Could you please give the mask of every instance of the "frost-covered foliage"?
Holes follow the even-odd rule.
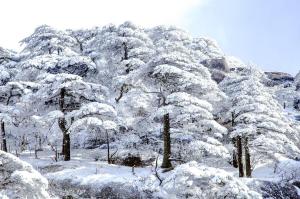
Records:
[[[78,136],[79,140],[92,140],[89,136],[98,134],[95,125],[102,125],[107,120],[114,123],[114,131],[119,134],[114,140],[118,143],[126,143],[121,140],[127,137],[132,137],[133,147],[161,152],[161,144],[162,118],[165,114],[169,114],[172,145],[174,145],[174,156],[181,156],[182,147],[193,155],[181,158],[191,160],[195,158],[199,161],[204,157],[216,156],[227,161],[228,155],[225,146],[227,130],[221,123],[226,123],[226,110],[239,112],[240,106],[226,107],[225,101],[226,97],[211,77],[215,70],[222,71],[222,75],[226,75],[231,68],[242,79],[251,74],[259,79],[263,83],[266,79],[263,72],[252,67],[248,67],[240,61],[234,58],[225,56],[215,41],[207,38],[192,38],[187,32],[171,26],[159,26],[149,29],[145,29],[128,22],[116,26],[112,24],[90,29],[60,31],[44,24],[36,29],[33,34],[23,40],[24,49],[19,56],[15,53],[1,48],[1,72],[2,84],[21,84],[12,90],[15,96],[9,98],[11,104],[6,104],[6,97],[1,97],[3,106],[18,107],[19,115],[26,113],[26,117],[34,119],[22,121],[23,128],[32,128],[40,132],[48,132],[43,136],[49,139],[59,131],[57,121],[63,114],[70,130],[83,133]],[[283,128],[290,132],[288,121],[281,115],[282,111],[267,91],[261,91],[262,84],[255,85],[252,81],[246,80],[243,85],[249,84],[249,93],[244,95],[236,94],[236,99],[241,105],[252,100],[246,97],[254,94],[260,97],[253,101],[252,108],[257,108],[252,115],[244,113],[236,119],[237,123],[247,116],[261,120],[259,129],[270,132],[276,132]],[[63,109],[59,108],[60,93],[63,88],[66,92]],[[103,119],[102,113],[109,106],[113,117]],[[294,132],[287,135],[281,131],[281,141],[285,144]],[[264,142],[267,133],[263,132],[259,137],[260,142]],[[231,99],[233,94],[226,92],[231,89],[229,85],[224,91]],[[19,129],[12,122],[7,128]],[[0,94],[6,96],[9,90],[5,89]],[[248,124],[247,129],[255,128]],[[192,150],[195,146],[199,150]],[[284,152],[283,147],[279,151]]]
[[[59,54],[64,53],[69,50],[75,44],[76,40],[65,32],[63,31],[59,31],[47,25],[43,25],[36,28],[33,34],[26,38],[21,41],[21,43],[26,45],[24,49],[23,50],[24,53],[30,53],[30,56],[42,55],[47,54],[51,54],[55,53],[59,55]]]
[[[125,22],[119,26],[110,25],[106,26],[102,29],[100,34],[90,41],[91,48],[95,49],[93,52],[97,53],[98,52],[102,53],[103,58],[104,58],[110,63],[114,64],[118,64],[119,69],[116,69],[117,73],[121,74],[128,73],[133,70],[142,65],[150,58],[153,52],[152,48],[153,48],[152,42],[143,29],[129,22]],[[101,54],[97,55],[101,57]]]
[[[75,121],[71,126],[69,130],[70,133],[73,134],[74,138],[79,146],[82,147],[89,144],[88,142],[95,140],[95,142],[105,143],[106,135],[116,132],[117,128],[116,117],[117,113],[113,107],[107,104],[95,102],[91,102],[82,106],[79,110],[74,110],[66,116],[75,120]]]
[[[46,199],[51,198],[47,192],[48,186],[48,181],[39,173],[32,168],[32,166],[27,163],[22,161],[16,157],[10,154],[0,151],[0,198],[7,199],[20,199],[24,198],[41,199]]]
[[[11,79],[13,75],[13,71],[12,69],[16,63],[17,62],[19,61],[19,58],[16,52],[0,47],[0,85],[4,85],[5,84]]]
[[[215,104],[224,97],[223,93],[220,91],[216,83],[211,79],[209,71],[205,67],[198,63],[195,56],[189,48],[185,46],[189,39],[184,32],[171,28],[156,27],[150,34],[157,49],[156,53],[148,63],[139,69],[132,75],[132,79],[129,78],[129,83],[133,88],[140,89],[142,93],[152,94],[154,100],[151,106],[159,108],[152,115],[154,121],[159,122],[167,114],[170,120],[170,125],[171,137],[174,143],[179,145],[174,150],[174,155],[181,156],[179,148],[182,147],[194,140],[199,139],[205,141],[207,136],[213,138],[220,138],[228,131],[215,121],[213,116],[214,110],[211,104]],[[218,149],[215,145],[212,149]]]
[[[89,57],[77,55],[64,56],[58,55],[44,55],[40,55],[30,59],[27,59],[19,63],[19,67],[30,73],[26,74],[21,74],[15,78],[20,79],[28,78],[34,81],[39,74],[47,72],[52,74],[65,73],[77,75],[84,77],[89,73],[95,72],[95,65]]]
[[[256,161],[265,161],[267,157],[273,157],[274,152],[284,154],[293,158],[298,157],[299,151],[297,144],[299,137],[297,131],[291,126],[293,125],[292,121],[283,114],[283,108],[266,89],[262,83],[257,73],[251,73],[246,75],[236,75],[228,76],[225,80],[221,82],[221,86],[229,97],[230,107],[228,111],[227,118],[233,125],[230,134],[231,137],[236,137],[238,136],[250,138],[250,148]],[[265,158],[258,157],[260,156]]]

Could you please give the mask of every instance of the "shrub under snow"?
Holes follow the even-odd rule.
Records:
[[[261,195],[256,192],[251,190],[242,182],[237,179],[227,172],[221,169],[218,169],[201,165],[194,161],[188,163],[180,165],[173,170],[163,181],[161,190],[158,197],[167,198],[190,198],[205,199],[212,198],[217,199],[232,198],[243,199],[262,198]],[[149,186],[149,180],[146,186],[154,188],[151,192],[159,191],[152,186]],[[156,180],[153,177],[152,180]]]
[[[5,198],[5,199],[9,198],[16,199],[22,198],[35,199],[45,199],[50,198],[49,194],[47,193],[48,183],[46,179],[39,173],[32,168],[32,166],[27,163],[22,161],[18,158],[10,154],[0,151],[0,198]]]

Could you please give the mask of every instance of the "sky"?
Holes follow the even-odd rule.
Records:
[[[25,0],[1,0],[0,17],[0,46],[11,49],[20,50],[19,41],[32,33],[37,26],[44,24],[52,26],[59,29],[75,28],[87,28],[97,26],[102,26],[109,23],[119,24],[128,20],[141,26],[150,27],[157,25],[175,25],[188,31],[195,37],[205,36],[215,39],[226,54],[238,57],[246,63],[254,64],[267,71],[280,71],[295,74],[300,70],[300,61],[296,58],[300,58],[300,0]]]

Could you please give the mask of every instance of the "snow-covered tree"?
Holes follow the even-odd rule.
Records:
[[[200,62],[201,61],[208,59],[211,59],[220,58],[224,56],[224,54],[221,49],[218,45],[216,41],[212,39],[206,38],[194,38],[191,43],[190,46],[191,49],[196,52],[198,58]]]
[[[47,54],[26,58],[19,62],[16,66],[17,67],[22,69],[22,72],[18,72],[15,76],[14,79],[18,80],[35,81],[38,76],[44,73],[49,73],[53,74],[64,73],[78,75],[82,77],[89,77],[95,73],[96,73],[96,66],[89,57],[76,54],[72,54],[64,55],[58,55],[54,54],[50,55]]]
[[[11,61],[16,62],[19,60],[19,59],[16,52],[15,52],[11,50],[6,49],[2,47],[0,47],[0,65],[1,65],[11,62]]]
[[[40,81],[41,87],[36,94],[36,98],[34,102],[39,101],[42,108],[43,109],[38,111],[46,110],[47,111],[59,110],[62,114],[58,114],[58,125],[61,130],[63,134],[63,139],[62,152],[64,155],[65,160],[70,160],[70,136],[68,130],[71,123],[73,123],[73,119],[67,120],[65,116],[67,113],[76,110],[80,108],[82,104],[90,102],[103,102],[107,93],[107,89],[101,85],[84,82],[81,77],[76,75],[66,74],[63,73],[55,75],[50,74],[46,74],[42,76]]]
[[[69,53],[70,49],[76,42],[76,40],[66,33],[67,32],[57,30],[47,25],[43,25],[36,28],[33,34],[26,38],[21,41],[21,44],[25,45],[25,46],[22,52],[25,54],[29,54],[30,57],[39,55],[50,54],[57,54],[59,55],[63,53]]]
[[[16,52],[0,47],[0,85],[4,85],[5,84],[12,79],[13,74],[12,69],[13,68],[14,68],[16,64],[19,60],[19,58]]]
[[[184,46],[184,41],[177,38],[170,40],[164,37],[156,42],[157,48],[157,52],[147,65],[142,68],[136,73],[139,81],[134,80],[134,87],[140,87],[143,92],[155,94],[158,100],[158,110],[156,116],[163,120],[164,154],[164,159],[162,165],[163,169],[171,167],[171,134],[176,135],[176,132],[183,136],[184,134],[205,135],[220,137],[227,131],[214,121],[211,104],[206,101],[213,96],[216,102],[223,96],[215,83],[211,80],[210,75],[207,69],[197,63],[194,58],[189,49]]]
[[[92,46],[97,50],[99,49],[100,52],[110,64],[118,65],[116,70],[117,74],[127,74],[131,71],[141,66],[147,62],[150,58],[153,52],[153,47],[152,42],[143,29],[135,25],[130,22],[126,22],[117,27],[111,25],[105,26],[102,30],[102,32],[91,41]]]
[[[108,163],[111,163],[110,145],[110,139],[109,135],[113,133],[117,130],[117,117],[116,119],[117,114],[114,108],[108,104],[96,102],[90,102],[90,103],[83,105],[79,110],[75,110],[69,113],[67,117],[74,119],[74,123],[70,126],[69,133],[75,134],[75,136],[80,132],[81,139],[87,138],[89,136],[84,136],[84,133],[88,133],[90,137],[93,133],[92,137],[100,138],[104,138],[107,145],[107,157]]]
[[[97,27],[92,29],[87,29],[71,30],[67,30],[68,32],[76,41],[77,50],[74,50],[82,54],[89,53],[88,50],[87,46],[90,40],[91,40],[98,34],[99,30],[99,28]]]
[[[117,103],[121,100],[125,93],[129,91],[129,88],[126,82],[127,75],[132,71],[137,69],[147,63],[153,54],[153,45],[151,40],[143,29],[129,22],[125,22],[117,27],[113,25],[108,25],[102,28],[99,34],[92,39],[89,43],[87,51],[91,51],[90,56],[98,63],[99,77],[100,81],[104,84],[106,83],[108,87],[116,91],[116,95],[115,99]]]
[[[229,97],[230,103],[230,108],[227,116],[232,125],[232,130],[229,135],[236,140],[237,154],[240,171],[240,176],[243,176],[242,153],[242,145],[244,145],[246,173],[246,177],[250,177],[253,166],[250,159],[263,161],[273,156],[274,153],[279,153],[288,155],[292,157],[296,157],[299,150],[294,141],[297,140],[296,132],[291,127],[292,123],[282,113],[283,109],[273,97],[273,96],[268,93],[255,74],[252,74],[244,76],[236,76],[228,77],[222,81],[221,86]]]
[[[22,101],[22,98],[31,93],[37,90],[38,86],[37,84],[30,82],[10,82],[3,86],[0,86],[0,115],[1,129],[2,147],[4,151],[7,151],[7,145],[6,132],[7,124],[17,126],[27,115],[22,111],[24,107],[24,101]]]
[[[133,174],[125,188],[133,186],[137,194],[163,198],[262,198],[258,194],[249,189],[261,189],[251,180],[240,180],[217,167],[227,168],[231,162],[239,171],[239,175],[250,177],[255,166],[261,163],[273,163],[283,157],[293,159],[298,160],[300,151],[300,126],[297,121],[291,121],[298,112],[291,110],[294,101],[297,108],[300,103],[299,83],[300,75],[297,75],[295,85],[277,85],[273,87],[263,71],[247,65],[236,59],[225,55],[214,40],[205,38],[194,38],[183,30],[170,26],[160,26],[145,29],[128,22],[118,25],[111,25],[86,29],[61,31],[46,25],[40,26],[28,37],[21,41],[25,48],[19,53],[0,48],[0,145],[3,150],[16,151],[17,155],[24,156],[19,151],[34,150],[36,159],[40,148],[47,154],[51,149],[54,153],[54,161],[60,160],[60,153],[66,161],[71,159],[71,153],[79,149],[85,149],[85,155],[98,154],[96,160],[106,160],[110,163],[132,166]],[[18,198],[17,191],[25,198],[46,198],[46,184],[29,169],[16,159],[0,151],[0,197]],[[134,167],[140,165],[151,165],[156,164],[152,175]],[[71,162],[44,168],[42,172],[58,168],[63,169],[76,165]],[[84,185],[70,175],[71,180],[75,185],[90,191],[86,186],[91,184],[88,179]],[[97,184],[95,192],[111,194],[111,187],[107,190],[97,185],[101,181],[93,180]],[[46,176],[57,180],[56,175],[66,172],[63,170]],[[91,177],[97,179],[98,165],[87,170],[96,169],[96,174]],[[108,167],[105,171],[110,171],[111,166],[101,163],[101,168]],[[117,166],[120,171],[129,169]],[[111,185],[120,186],[118,182]],[[159,163],[163,169],[157,168]],[[72,168],[68,172],[74,174]],[[47,160],[43,158],[43,165]]]

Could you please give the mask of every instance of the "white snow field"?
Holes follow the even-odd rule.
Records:
[[[72,153],[72,160],[67,162],[61,161],[55,162],[53,158],[53,152],[49,151],[45,151],[39,152],[37,160],[32,152],[27,151],[20,154],[20,158],[24,161],[30,164],[45,177],[48,179],[50,185],[49,192],[53,198],[71,195],[76,198],[94,198],[146,198],[150,197],[159,198],[217,198],[223,198],[226,196],[229,198],[262,198],[262,195],[258,189],[261,182],[280,182],[299,175],[300,162],[285,158],[279,156],[276,166],[272,163],[259,165],[254,169],[252,178],[238,178],[238,171],[229,167],[225,167],[218,169],[194,162],[183,164],[168,172],[162,173],[162,169],[158,168],[158,174],[162,181],[161,186],[159,180],[155,175],[155,161],[152,166],[132,168],[132,167],[109,164],[104,161],[95,161],[95,154],[102,152],[99,149],[95,150],[78,150],[74,149]],[[158,165],[162,162],[158,160]]]

